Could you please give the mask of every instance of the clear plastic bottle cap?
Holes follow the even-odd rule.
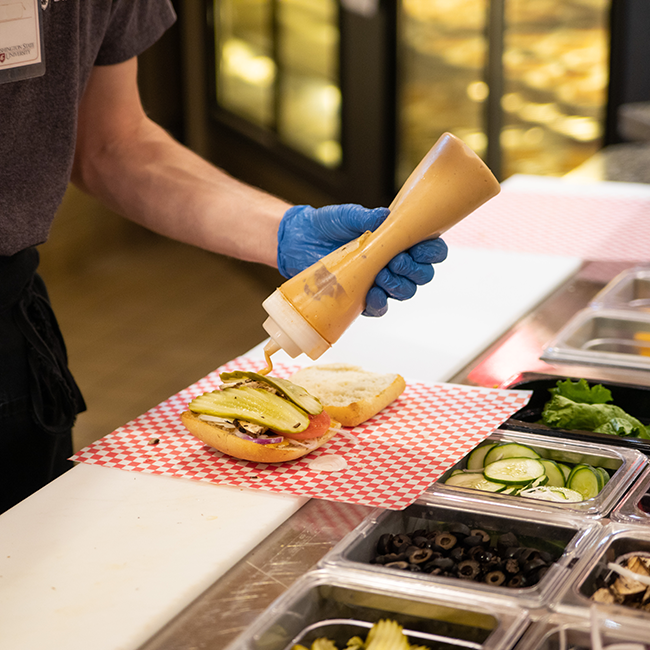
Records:
[[[279,290],[275,290],[262,304],[269,316],[263,324],[264,328],[274,342],[282,348],[293,359],[303,353],[308,355],[312,360],[316,360],[331,346],[290,303]]]

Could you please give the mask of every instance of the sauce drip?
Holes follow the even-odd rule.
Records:
[[[265,376],[272,372],[273,368],[273,364],[271,356],[281,348],[274,342],[276,341],[271,340],[266,345],[264,349],[264,355],[266,367],[260,370],[258,374]]]

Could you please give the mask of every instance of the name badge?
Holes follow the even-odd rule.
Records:
[[[0,83],[5,83],[33,77],[42,76],[45,72],[42,24],[40,15],[39,0],[0,0]]]

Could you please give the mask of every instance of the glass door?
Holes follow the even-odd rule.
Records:
[[[219,107],[260,128],[274,133],[282,144],[299,152],[327,168],[335,168],[341,164],[341,95],[339,77],[339,26],[338,5],[335,0],[214,0],[214,28],[216,63],[216,102]]]
[[[546,175],[562,175],[575,168],[602,147],[609,76],[609,0],[506,0],[503,54],[504,93],[502,97],[503,127],[501,138],[503,178],[515,173]]]
[[[609,18],[612,0],[400,0],[398,28],[399,35],[398,94],[398,181],[403,181],[436,139],[445,131],[455,133],[484,159],[502,180],[515,173],[561,175],[576,167],[602,147],[609,80]]]
[[[397,166],[398,186],[402,183],[442,133],[450,132],[462,139],[481,156],[485,155],[487,144],[484,104],[490,92],[484,78],[489,43],[486,37],[488,6],[488,0],[401,0],[398,22],[398,132],[399,148]]]

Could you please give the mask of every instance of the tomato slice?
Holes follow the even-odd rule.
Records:
[[[329,415],[324,410],[319,414],[314,416],[310,416],[310,423],[308,427],[301,432],[293,433],[289,434],[285,433],[278,434],[288,438],[299,440],[306,440],[316,438],[324,435],[331,425],[331,420]]]

